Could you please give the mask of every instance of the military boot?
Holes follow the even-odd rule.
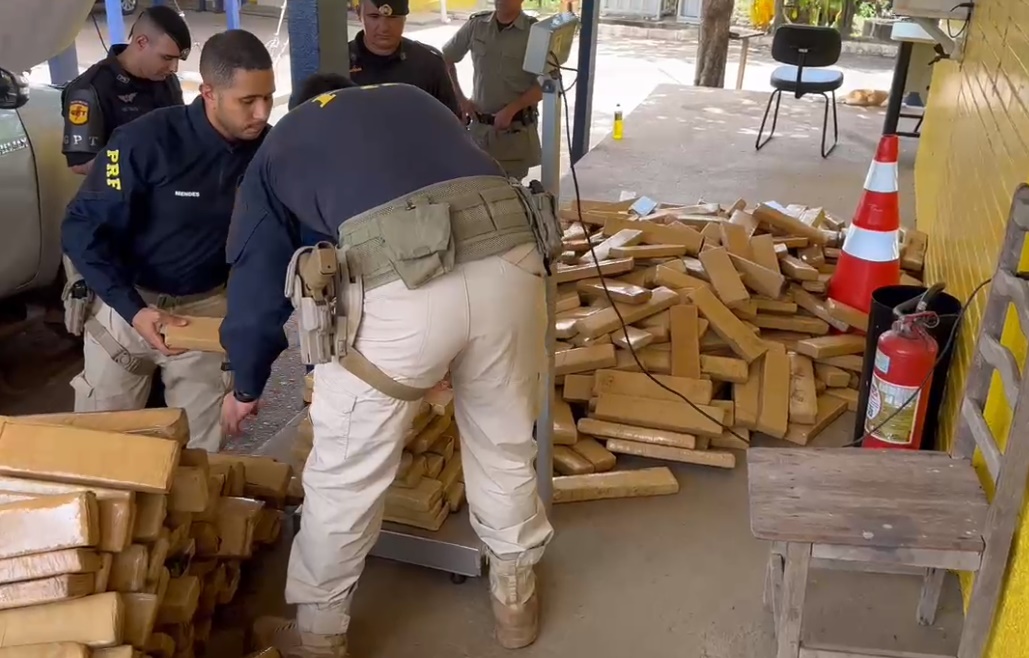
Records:
[[[253,645],[258,649],[273,647],[279,650],[284,658],[347,658],[347,635],[317,635],[300,631],[295,621],[276,617],[261,617],[256,620],[253,627]]]
[[[518,556],[501,558],[491,553],[490,557],[489,578],[492,607],[495,619],[495,633],[498,644],[507,649],[516,649],[526,647],[535,641],[538,633],[539,619],[539,598],[536,587],[536,580],[533,566],[539,558],[541,551],[533,550]]]

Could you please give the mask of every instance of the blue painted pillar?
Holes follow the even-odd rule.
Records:
[[[289,0],[287,11],[292,86],[296,88],[303,79],[317,72],[330,72],[349,75],[348,29],[348,3],[338,0]]]
[[[579,42],[575,98],[572,141],[570,156],[572,163],[578,162],[590,149],[590,135],[592,124],[593,98],[593,85],[595,74],[596,50],[599,21],[599,9],[597,0],[583,0],[581,8]]]
[[[74,43],[65,50],[49,60],[48,63],[51,79],[51,83],[55,85],[65,85],[79,75],[76,47]]]
[[[108,29],[109,41],[110,46],[127,43],[125,26],[123,16],[121,10],[121,4],[120,0],[105,0],[106,17]]]
[[[227,29],[241,29],[240,8],[240,0],[224,0],[224,6],[227,22]]]

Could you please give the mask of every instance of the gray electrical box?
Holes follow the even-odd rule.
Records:
[[[532,25],[522,69],[540,76],[548,75],[557,67],[564,64],[569,58],[579,20],[575,14],[568,12],[551,16]]]

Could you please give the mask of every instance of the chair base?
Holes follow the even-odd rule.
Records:
[[[774,542],[771,548],[765,579],[764,602],[773,615],[777,649],[776,658],[956,658],[952,655],[932,654],[839,646],[803,644],[801,638],[804,605],[809,571],[813,569],[827,569],[898,574],[922,574],[924,579],[917,611],[917,620],[920,625],[930,625],[934,623],[947,568],[927,568],[918,564],[938,558],[940,562],[951,563],[956,559],[963,563],[971,558],[963,555],[956,556],[950,551],[923,552],[913,556],[904,557],[894,554],[899,559],[893,562],[882,560],[875,551],[865,556],[857,555],[849,548],[821,544]]]
[[[822,96],[825,104],[821,137],[821,156],[826,159],[838,145],[838,120],[835,91],[831,91],[828,95],[824,92],[813,92]],[[782,90],[777,88],[770,95],[755,144],[755,149],[760,150],[773,138],[779,112]],[[832,144],[827,150],[826,143],[829,109],[831,103],[832,109],[834,135]],[[771,109],[773,98],[775,102],[772,125],[766,138],[762,140],[769,113]]]

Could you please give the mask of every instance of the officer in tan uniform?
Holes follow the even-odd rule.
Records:
[[[295,619],[262,618],[253,628],[261,649],[272,644],[289,658],[342,658],[347,652],[351,604],[368,553],[380,532],[387,490],[396,476],[406,433],[426,392],[451,372],[471,526],[487,547],[496,635],[501,646],[518,649],[535,641],[540,600],[533,570],[553,532],[537,493],[532,434],[545,348],[544,254],[558,255],[561,230],[553,213],[553,197],[511,182],[493,159],[474,145],[452,113],[423,90],[401,83],[326,92],[290,111],[274,128],[242,180],[226,253],[232,265],[221,337],[235,376],[235,389],[222,403],[225,431],[235,433],[257,410],[275,360],[288,344],[282,327],[296,306],[302,361],[317,364],[311,413],[315,444],[303,472],[304,500],[301,528],[293,543],[285,590],[286,602],[297,606]]]
[[[541,148],[537,124],[537,106],[542,98],[542,91],[536,75],[522,69],[531,27],[536,20],[522,12],[522,0],[495,0],[495,10],[474,14],[442,48],[468,126],[476,143],[498,161],[509,176],[520,180],[528,175],[528,170],[541,163]],[[454,66],[471,52],[474,73],[472,94],[470,100],[462,91]]]

